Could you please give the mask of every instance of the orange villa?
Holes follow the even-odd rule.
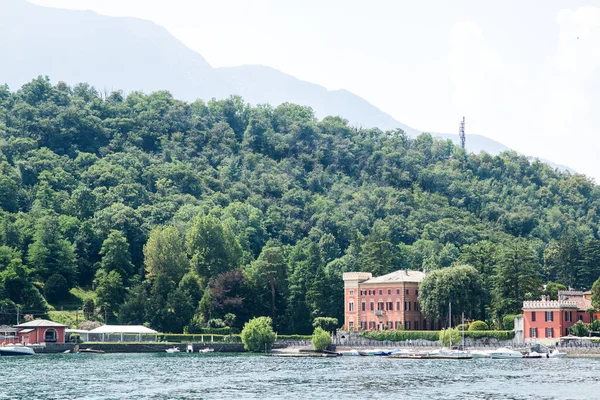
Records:
[[[422,330],[435,329],[436,325],[426,320],[420,311],[418,299],[419,286],[425,275],[423,272],[410,270],[399,270],[383,276],[373,278],[371,273],[361,272],[349,272],[343,274],[345,297],[345,328],[349,330],[380,330],[389,329]]]
[[[546,297],[542,296],[542,300],[532,301],[524,301],[523,306],[523,319],[524,337],[526,342],[539,342],[550,344],[557,342],[561,336],[565,336],[570,333],[569,328],[579,320],[585,323],[590,323],[592,318],[597,319],[600,314],[595,312],[592,317],[587,311],[591,307],[591,293],[571,290],[558,292],[558,300],[550,300]]]

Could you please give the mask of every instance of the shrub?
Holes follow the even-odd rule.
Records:
[[[271,349],[275,340],[275,334],[272,328],[272,321],[270,317],[260,317],[252,319],[245,324],[241,334],[241,339],[245,349],[249,351],[256,352],[267,351]]]
[[[502,327],[506,330],[513,330],[514,328],[514,318],[517,316],[513,314],[507,314],[509,315],[505,315],[502,320]]]
[[[570,329],[573,334],[574,335],[580,337],[588,336],[589,329],[588,328],[588,324],[586,324],[581,321],[577,321],[574,325],[572,325]]]
[[[89,298],[85,300],[83,307],[83,313],[85,318],[89,320],[93,318],[95,313],[95,303],[93,299]]]
[[[337,318],[327,317],[318,317],[313,320],[313,327],[315,328],[319,327],[328,332],[332,332],[336,330],[338,327],[338,320]]]
[[[44,286],[44,291],[47,299],[50,303],[54,303],[62,301],[68,299],[70,294],[69,289],[68,282],[61,274],[55,273],[49,277]]]
[[[316,351],[321,351],[331,344],[331,338],[329,333],[320,327],[318,327],[314,330],[311,341],[313,346]]]
[[[441,343],[445,346],[458,343],[462,337],[462,331],[457,327],[453,329],[451,328],[439,330],[439,339]]]
[[[471,323],[468,329],[470,331],[485,331],[489,330],[488,324],[483,321],[478,320]]]
[[[78,334],[71,334],[69,337],[69,341],[72,343],[78,343],[76,344],[83,343],[83,340],[82,340],[80,335]]]
[[[224,328],[225,326],[225,324],[222,319],[210,319],[209,321],[208,319],[207,326],[209,328]]]

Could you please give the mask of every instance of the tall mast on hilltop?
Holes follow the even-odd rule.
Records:
[[[459,132],[460,144],[462,149],[465,149],[466,138],[465,135],[465,118],[464,115],[460,124]]]

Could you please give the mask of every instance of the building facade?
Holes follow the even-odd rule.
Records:
[[[66,326],[52,321],[44,320],[35,320],[21,324],[13,326],[19,329],[17,333],[18,341],[24,344],[59,343],[65,343],[65,332]]]
[[[538,342],[546,344],[552,344],[558,341],[561,336],[566,336],[570,334],[570,327],[578,321],[586,323],[590,323],[592,318],[597,319],[598,313],[591,314],[587,312],[591,307],[591,292],[571,291],[558,291],[558,300],[550,300],[546,297],[542,296],[542,300],[532,301],[524,301],[523,308],[524,337],[526,342]]]
[[[424,273],[419,271],[405,270],[401,270],[382,276],[373,278],[372,273],[358,272],[343,273],[345,300],[345,329],[352,330],[383,330],[388,329],[421,330],[437,329],[435,325],[426,320],[420,311],[418,299],[420,284],[424,277]]]

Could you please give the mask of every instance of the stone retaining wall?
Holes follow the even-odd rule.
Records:
[[[152,343],[100,343],[88,344],[84,343],[79,345],[79,349],[91,348],[97,350],[101,350],[107,353],[138,353],[163,352],[167,349],[173,347],[179,348],[182,352],[186,352],[187,344]],[[243,344],[223,344],[213,343],[207,346],[207,343],[193,343],[195,352],[207,347],[213,348],[217,352],[244,352]],[[67,350],[75,351],[75,344],[48,344],[45,346],[33,349],[38,353],[61,353]]]

